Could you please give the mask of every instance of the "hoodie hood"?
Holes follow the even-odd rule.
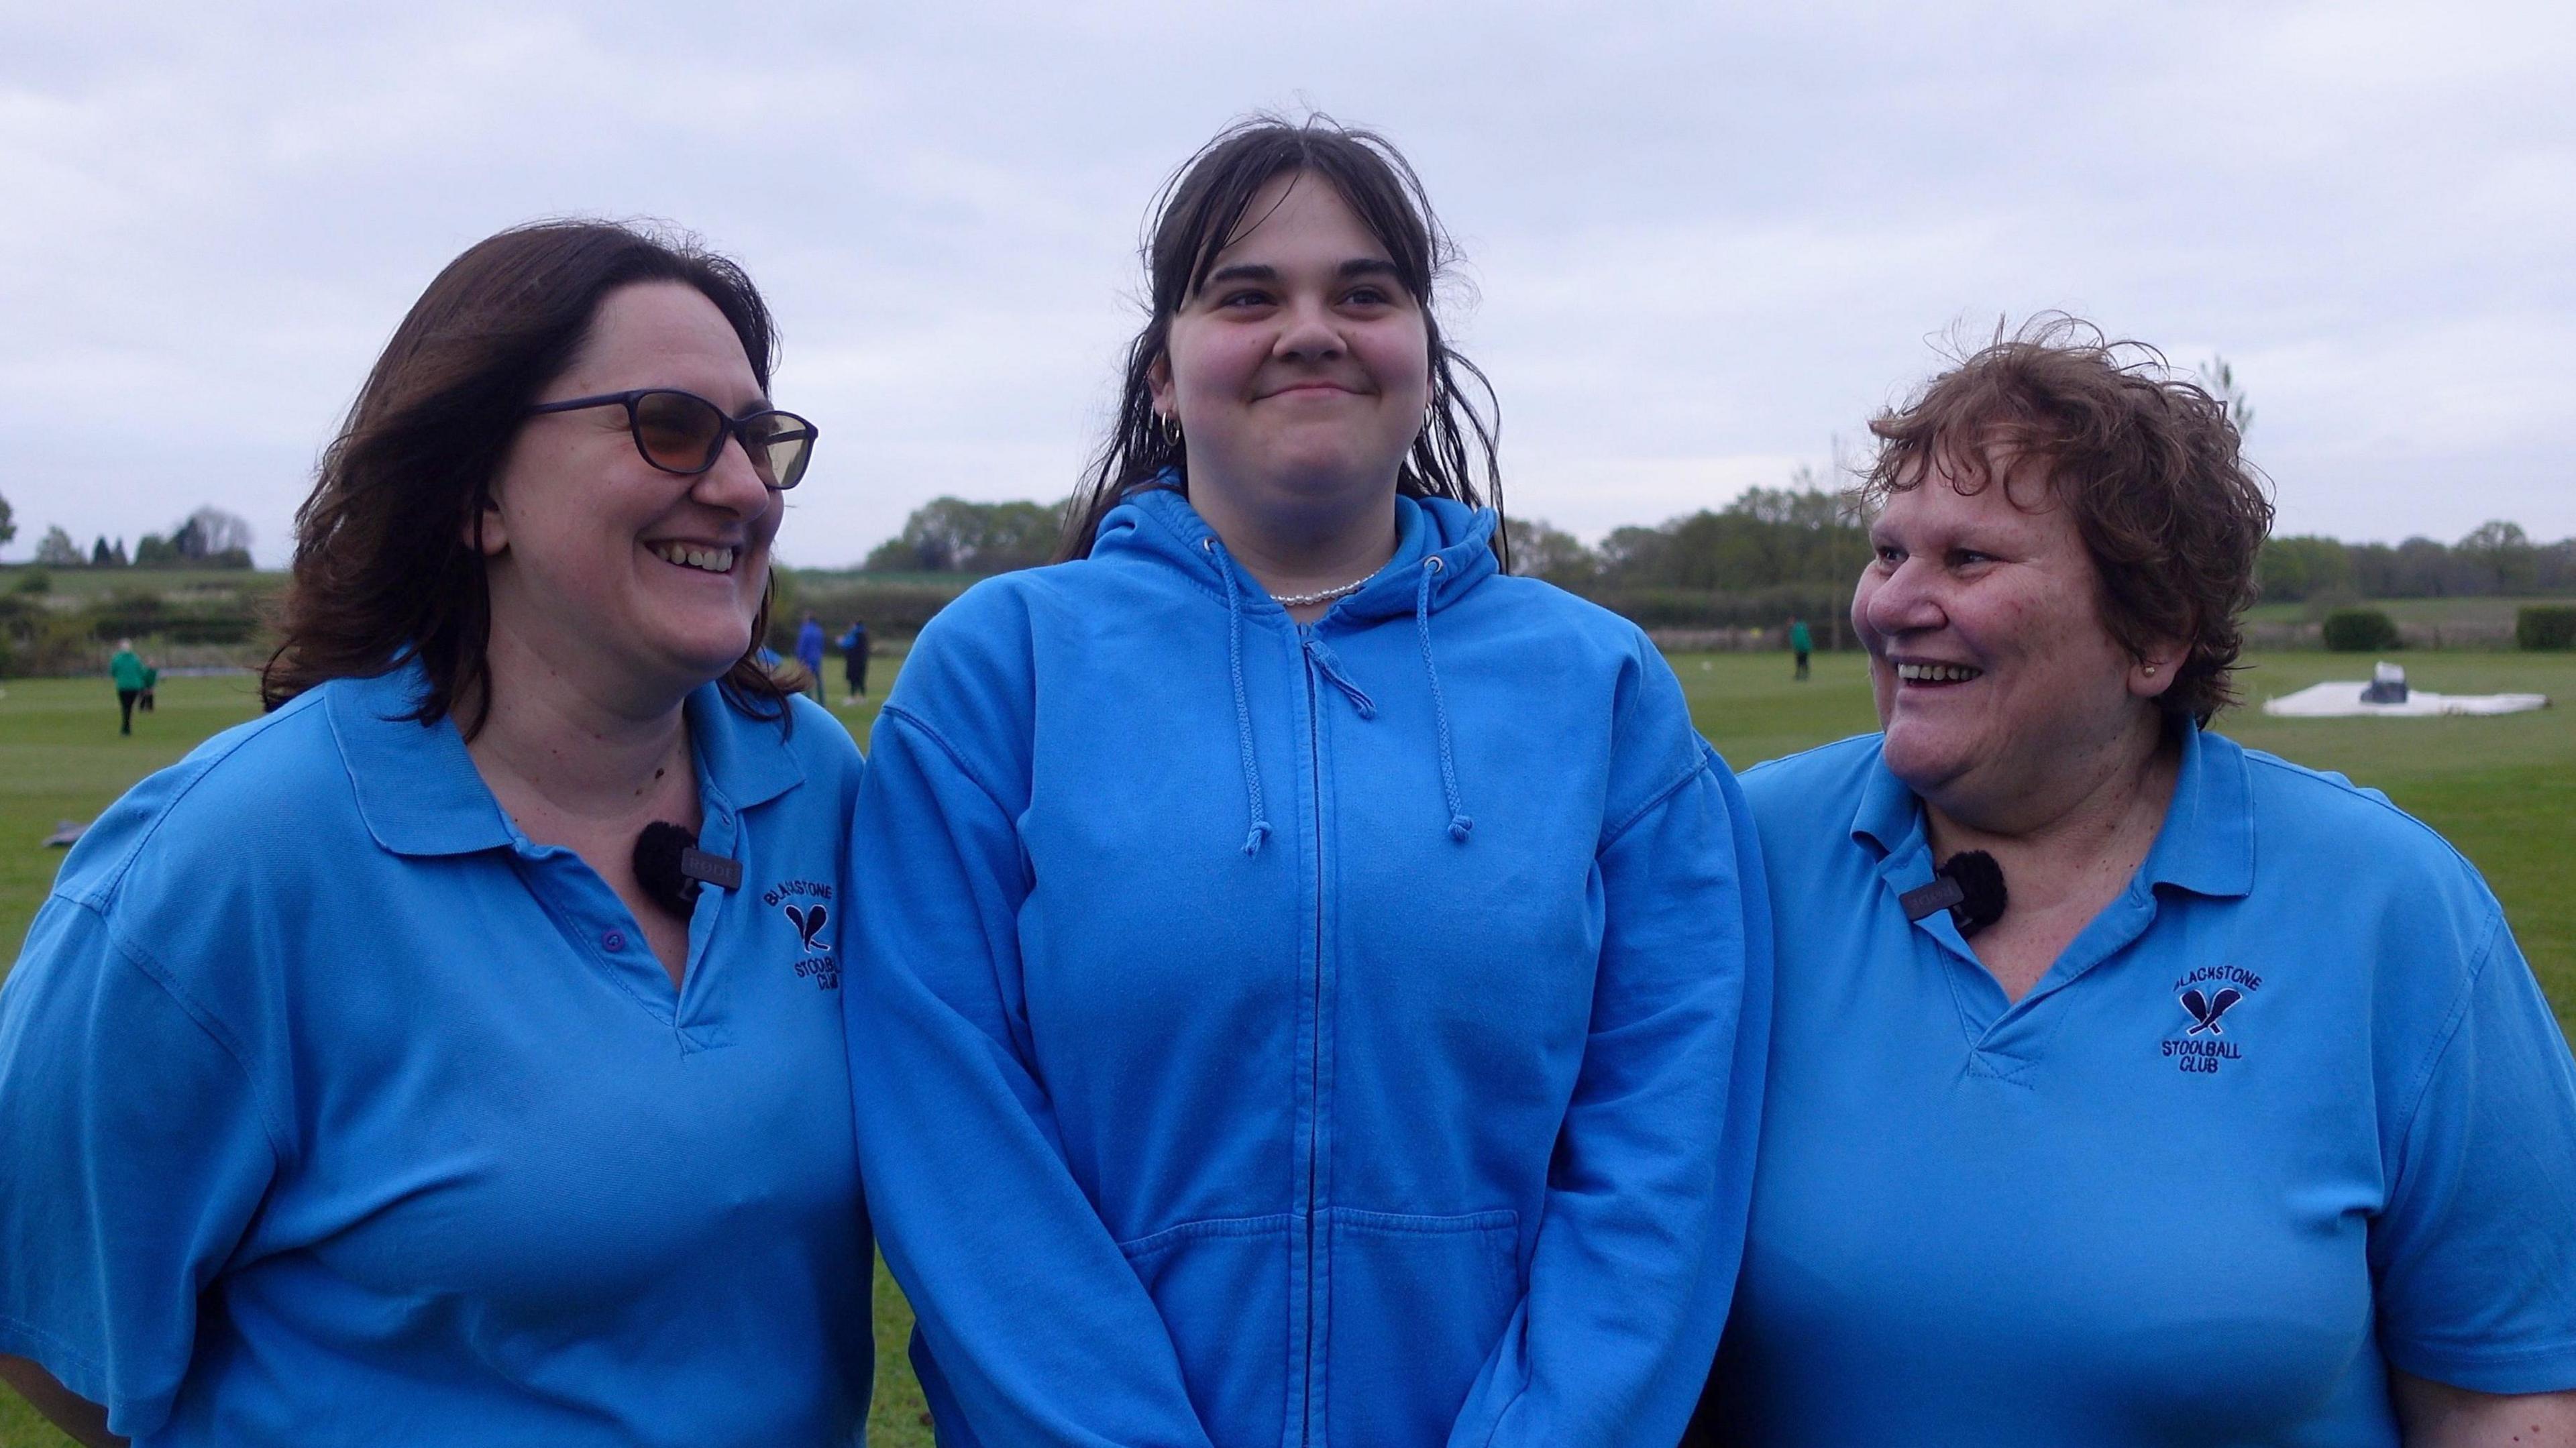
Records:
[[[1359,591],[1337,602],[1318,623],[1381,621],[1418,611],[1418,585],[1426,572],[1432,580],[1429,608],[1435,613],[1499,570],[1491,541],[1499,522],[1495,511],[1440,498],[1398,496],[1395,500],[1398,542],[1391,560]],[[1164,484],[1139,489],[1104,518],[1096,536],[1093,558],[1144,557],[1168,563],[1221,598],[1224,573],[1233,572],[1247,617],[1285,616],[1285,610],[1225,552],[1222,542],[1177,487]]]
[[[1140,492],[1104,517],[1095,542],[1094,559],[1133,557],[1174,567],[1220,596],[1225,604],[1230,680],[1249,817],[1242,853],[1256,857],[1271,834],[1243,665],[1243,632],[1247,616],[1296,631],[1307,662],[1364,719],[1375,718],[1376,704],[1349,674],[1323,636],[1336,627],[1364,629],[1411,615],[1434,715],[1434,737],[1448,834],[1457,844],[1467,844],[1474,827],[1459,786],[1453,732],[1433,645],[1432,616],[1499,569],[1490,541],[1499,521],[1496,512],[1445,499],[1396,496],[1398,542],[1391,559],[1362,588],[1335,603],[1310,626],[1302,626],[1239,564],[1177,486],[1161,485]]]
[[[1492,515],[1440,501],[1397,499],[1389,565],[1308,625],[1295,624],[1176,490],[1157,489],[1110,510],[1089,558],[983,580],[924,627],[879,718],[852,839],[844,1009],[870,1207],[919,1319],[915,1355],[942,1444],[1272,1445],[1300,1448],[1674,1444],[1707,1376],[1740,1256],[1767,1024],[1768,899],[1732,782],[1693,729],[1679,682],[1635,625],[1537,579],[1500,576]]]

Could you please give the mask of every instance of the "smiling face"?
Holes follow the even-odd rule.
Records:
[[[639,455],[624,407],[608,406],[531,417],[522,426],[494,480],[482,527],[494,635],[505,635],[597,698],[669,704],[695,686],[722,676],[746,651],[767,584],[770,544],[783,514],[779,496],[762,484],[738,440],[728,440],[715,466],[693,477],[660,471]],[[653,282],[622,287],[603,298],[573,363],[539,392],[538,402],[661,387],[693,392],[738,416],[768,405],[738,337],[712,301],[685,283]]]
[[[2153,753],[2162,729],[2154,698],[2170,685],[2177,652],[2160,647],[2137,659],[2111,637],[2099,614],[2099,575],[2070,515],[2050,499],[2043,479],[1997,462],[1994,480],[1963,494],[1947,459],[1936,459],[1928,479],[1890,496],[1870,531],[1875,555],[1859,582],[1851,609],[1855,632],[1868,651],[1887,765],[1908,787],[1955,818],[2007,826],[2026,802],[2056,801],[2119,760]]]
[[[1276,177],[1246,206],[1244,229],[1216,258],[1205,280],[1172,317],[1165,352],[1150,376],[1156,411],[1182,424],[1192,489],[1223,490],[1252,512],[1392,498],[1400,464],[1421,428],[1430,393],[1427,327],[1422,309],[1402,283],[1387,251],[1325,178],[1301,170]]]

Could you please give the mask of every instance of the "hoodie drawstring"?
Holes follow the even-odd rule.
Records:
[[[1314,665],[1319,676],[1342,693],[1362,720],[1373,720],[1377,714],[1374,701],[1348,674],[1337,655],[1318,637],[1308,634],[1301,643],[1307,657]]]
[[[1451,732],[1444,695],[1431,648],[1430,605],[1433,580],[1443,569],[1443,560],[1436,554],[1426,558],[1417,590],[1416,621],[1421,652],[1435,707],[1439,761],[1447,806],[1451,812],[1448,833],[1454,841],[1465,844],[1473,827],[1473,821],[1464,811],[1454,768]]]
[[[1230,680],[1237,719],[1240,760],[1251,820],[1242,853],[1256,857],[1273,830],[1265,812],[1242,660],[1242,595],[1232,567],[1218,555],[1215,539],[1201,539],[1202,548],[1217,561],[1227,600]],[[1444,571],[1444,561],[1435,554],[1424,561],[1416,599],[1415,618],[1419,645],[1434,705],[1438,759],[1449,820],[1446,829],[1452,841],[1466,843],[1475,823],[1465,811],[1457,781],[1451,727],[1431,642],[1430,608],[1433,580]],[[1375,717],[1375,704],[1341,668],[1338,658],[1319,641],[1309,638],[1302,647],[1320,676],[1346,696],[1362,719]]]
[[[1242,663],[1241,631],[1242,627],[1241,600],[1233,569],[1221,558],[1216,560],[1226,591],[1229,626],[1229,658],[1234,705],[1237,714],[1241,765],[1248,795],[1250,827],[1241,852],[1256,857],[1272,830],[1264,809]],[[1214,539],[1201,539],[1203,549],[1215,557]]]

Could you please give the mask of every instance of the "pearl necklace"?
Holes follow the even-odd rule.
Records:
[[[1337,600],[1357,592],[1379,574],[1374,572],[1357,580],[1331,588],[1307,594],[1279,596],[1273,600],[1285,608],[1298,608]]]

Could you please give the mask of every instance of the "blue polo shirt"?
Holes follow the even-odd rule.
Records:
[[[38,1361],[140,1443],[814,1444],[859,1442],[870,1384],[870,1239],[859,1197],[839,1000],[840,859],[862,763],[845,730],[801,700],[792,738],[701,689],[686,703],[704,812],[703,849],[742,862],[742,888],[700,894],[677,992],[621,901],[575,854],[529,843],[495,804],[452,725],[403,722],[421,680],[411,669],[323,685],[135,786],[67,858],[0,999],[0,1350]]]
[[[1719,1441],[1767,1445],[2394,1445],[2389,1368],[2492,1394],[2576,1388],[2576,1077],[2567,1045],[2491,894],[2466,860],[2379,794],[2186,729],[2178,785],[2159,838],[2136,876],[2021,1001],[2009,1003],[1943,913],[1909,924],[1897,897],[1931,878],[1921,807],[1864,736],[1747,773],[1779,928],[1774,1033],[1746,1262],[1703,1416]]]

